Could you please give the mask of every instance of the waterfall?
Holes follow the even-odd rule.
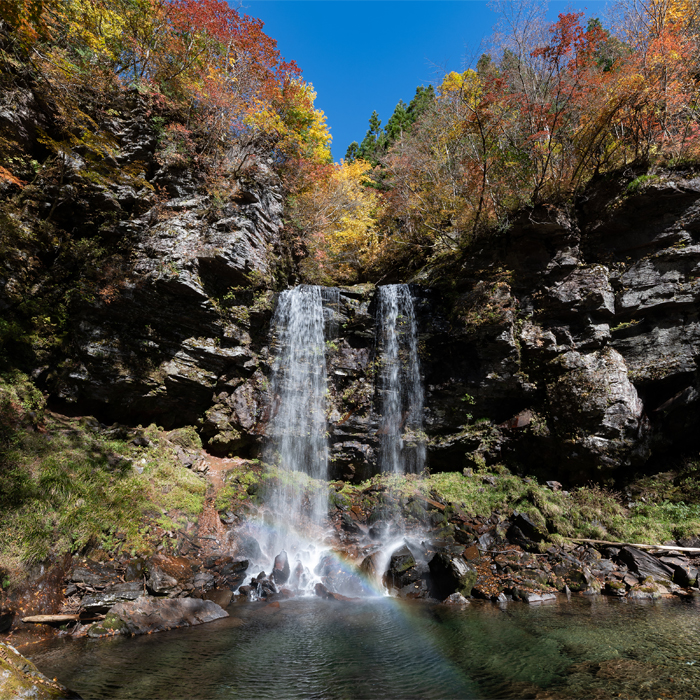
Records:
[[[378,348],[380,353],[378,385],[380,400],[380,426],[379,430],[380,466],[382,471],[397,473],[420,473],[425,466],[425,447],[422,429],[423,393],[418,356],[417,335],[412,296],[408,285],[396,284],[379,287],[377,313]]]
[[[265,453],[266,461],[278,463],[282,470],[290,472],[303,472],[314,479],[327,480],[328,448],[325,409],[327,385],[324,328],[324,291],[321,287],[304,285],[281,292],[273,320],[273,328],[276,333],[277,354],[271,378],[272,410]],[[270,506],[293,527],[299,527],[306,519],[317,525],[322,523],[327,514],[327,493],[325,487],[310,489],[305,500],[298,481],[282,479],[272,495]]]

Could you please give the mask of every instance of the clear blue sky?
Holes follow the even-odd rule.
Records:
[[[242,0],[240,11],[263,20],[266,34],[277,40],[282,56],[299,64],[306,81],[313,83],[318,95],[315,105],[325,112],[333,139],[332,150],[334,161],[344,157],[347,146],[354,140],[361,141],[365,134],[369,117],[375,109],[385,125],[399,100],[410,101],[417,86],[438,82],[441,75],[450,70],[465,70],[478,56],[481,43],[491,35],[498,16],[481,0]],[[557,13],[576,9],[597,16],[606,8],[603,0],[574,1],[558,0],[550,3],[548,15],[555,21]]]

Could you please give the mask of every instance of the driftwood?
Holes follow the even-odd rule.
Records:
[[[640,549],[687,552],[694,553],[700,553],[700,548],[696,547],[685,547],[665,545],[654,545],[607,541],[593,539],[579,538],[565,538],[574,542],[578,542],[614,546],[628,546]]]
[[[57,614],[55,615],[40,615],[30,616],[22,618],[22,622],[27,623],[56,624],[62,624],[68,622],[79,620],[79,614]]]

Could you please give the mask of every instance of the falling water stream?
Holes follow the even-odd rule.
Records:
[[[325,544],[328,509],[328,451],[326,401],[328,386],[325,348],[327,338],[334,338],[337,330],[338,289],[302,285],[281,293],[272,322],[272,332],[275,355],[271,380],[272,405],[264,455],[266,463],[278,465],[278,475],[266,496],[266,511],[263,518],[247,529],[260,543],[265,557],[250,568],[250,583],[264,593],[257,578],[272,567],[272,578],[299,593],[311,594],[322,580],[336,593],[355,594],[367,592],[351,572],[332,579],[323,575],[330,548]],[[379,436],[379,470],[396,474],[421,472],[425,463],[425,447],[422,438],[423,392],[419,367],[417,335],[412,296],[408,285],[396,284],[378,288],[377,321]],[[405,534],[402,523],[386,523],[386,533],[393,529],[393,536],[385,542],[387,551],[377,554],[377,561],[387,566],[391,551],[404,542]],[[379,582],[383,572],[377,571]]]
[[[425,446],[422,435],[423,390],[420,373],[416,324],[412,297],[407,284],[379,286],[377,311],[378,345],[380,353],[379,366],[379,388],[381,399],[380,422],[380,471],[398,474],[409,473],[420,473],[425,465]]]
[[[328,447],[325,410],[327,385],[322,288],[317,286],[301,286],[283,292],[280,296],[272,324],[277,334],[277,354],[273,369],[271,387],[273,402],[265,455],[267,461],[278,464],[288,472],[302,472],[314,479],[326,481],[328,468]],[[298,529],[305,520],[320,526],[327,513],[327,494],[321,491],[310,494],[308,504],[302,503],[299,490],[280,480],[279,485],[272,493],[271,507],[288,520],[290,527]]]
[[[303,285],[281,292],[272,322],[273,345],[275,353],[270,386],[272,402],[264,454],[266,463],[277,465],[278,475],[265,495],[266,505],[263,517],[250,525],[248,532],[260,542],[264,556],[262,561],[253,562],[251,569],[251,584],[264,569],[277,577],[275,582],[287,584],[299,593],[311,593],[315,584],[320,580],[317,571],[324,550],[324,528],[328,513],[328,449],[326,411],[327,378],[325,354],[325,327],[334,321],[333,305],[337,300],[337,290],[328,290],[318,286]]]

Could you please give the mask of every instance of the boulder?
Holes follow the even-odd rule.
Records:
[[[643,578],[651,577],[655,581],[668,584],[673,580],[674,574],[674,569],[659,560],[646,552],[630,546],[623,546],[618,555],[618,559],[627,566],[631,571],[636,573]]]
[[[218,605],[223,609],[227,608],[231,602],[233,594],[233,591],[229,588],[215,588],[204,592],[203,599],[212,601]]]
[[[107,588],[103,591],[88,595],[83,597],[81,601],[81,606],[84,611],[89,614],[100,614],[105,612],[117,603],[135,600],[144,594],[143,585],[140,581],[132,581],[114,585]]]
[[[115,625],[118,634],[135,635],[157,632],[180,627],[193,626],[213,621],[221,618],[228,617],[228,613],[213,601],[193,598],[161,599],[150,597],[140,597],[133,601],[117,604],[110,611],[110,615],[122,622],[121,626]],[[102,623],[96,623],[91,629],[98,630]]]
[[[626,596],[630,599],[635,599],[639,600],[650,599],[658,599],[669,595],[668,589],[654,580],[650,577],[640,584],[632,587]]]
[[[528,514],[516,511],[513,514],[513,521],[507,533],[508,539],[513,542],[522,546],[526,546],[542,540],[546,536],[547,532],[537,525]]]
[[[147,575],[148,568],[146,563],[143,559],[135,558],[129,561],[126,567],[124,575],[125,581],[135,581],[140,580]]]
[[[180,590],[177,579],[171,576],[155,565],[151,570],[147,583],[148,590],[154,595],[159,596],[164,596],[177,594]]]
[[[79,700],[80,696],[40,673],[36,666],[30,661],[21,655],[13,646],[0,642],[0,697],[4,700],[51,700],[61,698],[75,698]]]
[[[543,603],[556,601],[557,597],[555,593],[524,590],[519,590],[519,597],[525,602],[531,605],[534,605]]]
[[[627,594],[627,589],[626,584],[622,581],[610,580],[605,583],[604,592],[607,596],[608,595],[615,597],[625,597]]]
[[[290,567],[287,553],[283,550],[275,557],[271,576],[276,584],[283,584],[287,582],[290,576]]]
[[[66,580],[71,583],[84,585],[93,588],[105,588],[119,582],[119,576],[115,568],[103,565],[86,559],[77,566],[66,576]]]
[[[424,597],[427,593],[427,586],[425,582],[428,572],[428,567],[421,563],[417,563],[413,553],[405,544],[391,555],[388,568],[384,576],[384,584],[390,589],[398,592],[407,597]]]
[[[348,601],[353,599],[343,595],[329,590],[325,585],[321,583],[317,583],[314,588],[315,594],[322,599],[331,600]]]
[[[690,563],[687,559],[679,557],[672,557],[660,557],[659,562],[669,567],[673,570],[672,582],[684,588],[695,587],[698,579],[698,569]]]
[[[443,600],[453,593],[457,592],[465,596],[469,596],[476,581],[477,575],[476,569],[466,562],[462,557],[449,554],[445,552],[438,552],[429,560],[430,582],[430,587],[432,595],[439,600]]]
[[[443,604],[451,605],[466,606],[470,604],[468,600],[460,593],[456,592],[448,596],[443,602]]]

